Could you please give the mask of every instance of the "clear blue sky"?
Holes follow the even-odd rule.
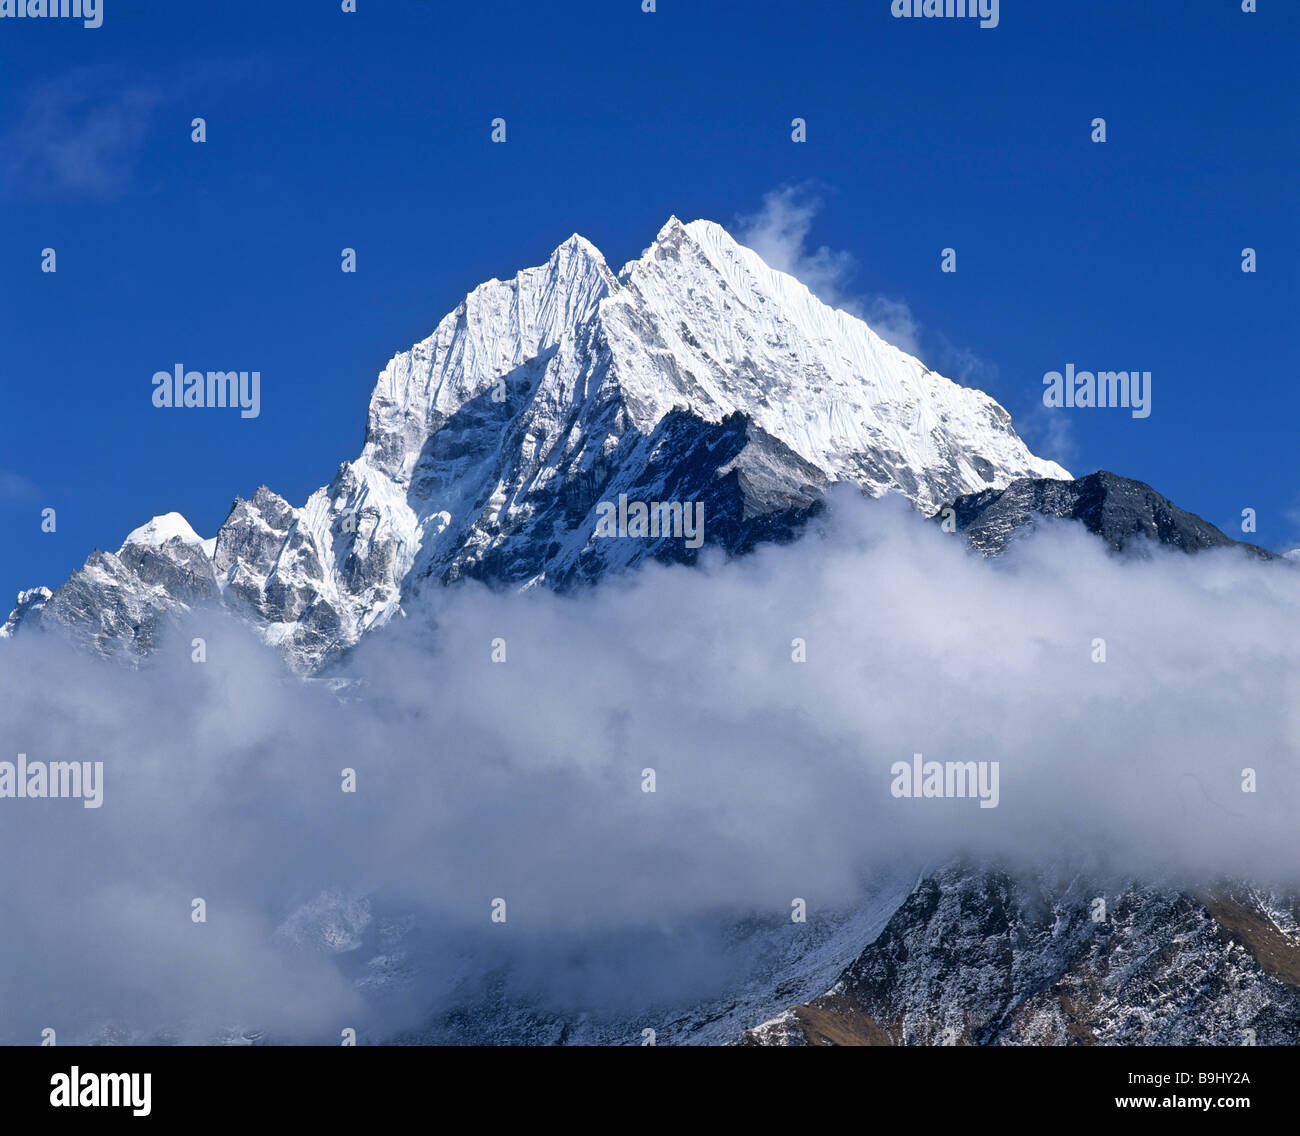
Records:
[[[1011,410],[1036,448],[1082,474],[1101,467],[1142,479],[1231,532],[1246,506],[1259,510],[1259,542],[1276,548],[1300,540],[1297,366],[1300,4],[1259,0],[1259,14],[1241,14],[1239,1],[1002,0],[1000,27],[983,31],[969,21],[892,19],[888,1],[661,0],[651,16],[634,0],[424,2],[360,0],[354,16],[333,0],[104,0],[104,26],[91,31],[64,20],[0,20],[0,376],[7,408],[0,425],[0,608],[19,587],[59,584],[96,545],[111,549],[149,516],[176,509],[210,537],[235,498],[265,483],[297,505],[361,447],[368,391],[389,356],[422,338],[477,283],[541,261],[574,230],[594,241],[616,267],[641,252],[670,214],[731,224],[779,185],[816,181],[824,202],[809,239],[857,259],[850,292],[905,301],[929,342],[980,358],[979,383]],[[1123,411],[1072,411],[1055,442],[1032,425],[1046,370],[1077,367],[1153,371],[1153,415],[1139,422]],[[177,364],[261,371],[262,416],[152,408],[150,376]],[[940,274],[940,249],[958,249],[958,274]],[[342,247],[358,249],[359,273],[339,272]],[[1239,271],[1244,246],[1258,249],[1259,273]],[[42,507],[57,508],[58,532],[40,533]],[[207,118],[208,142],[189,141],[193,116]],[[1107,118],[1109,142],[1089,141],[1094,116]],[[41,249],[57,249],[57,274],[40,273]],[[808,120],[808,143],[790,141],[792,117]],[[490,121],[507,119],[508,143],[491,144]]]

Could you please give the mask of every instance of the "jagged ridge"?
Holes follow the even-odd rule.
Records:
[[[736,553],[793,534],[832,482],[852,482],[874,496],[895,490],[926,511],[961,494],[1004,485],[1017,477],[1069,477],[1060,466],[1035,458],[1017,437],[1006,412],[986,394],[955,385],[880,338],[862,321],[822,303],[794,278],[776,271],[710,221],[683,224],[673,217],[642,256],[615,275],[595,246],[575,234],[544,265],[480,285],[421,343],[391,359],[372,392],[363,452],[298,509],[265,487],[235,504],[214,540],[204,542],[174,513],[135,530],[116,554],[99,551],[44,603],[20,602],[5,632],[37,623],[67,628],[104,652],[148,653],[166,617],[214,595],[245,616],[300,669],[316,670],[392,617],[420,587],[471,576],[502,584],[564,588],[622,570],[646,558],[691,560],[697,553],[672,537],[608,541],[595,538],[598,504],[618,499],[704,503],[706,543]]]

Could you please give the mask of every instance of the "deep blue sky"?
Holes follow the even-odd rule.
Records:
[[[1241,14],[1239,1],[1003,0],[1000,25],[890,18],[888,0],[782,3],[753,0],[664,0],[647,16],[637,0],[360,1],[354,16],[333,0],[104,0],[104,26],[92,31],[63,20],[0,20],[0,378],[7,408],[0,426],[0,608],[20,586],[59,584],[96,545],[114,550],[131,527],[173,509],[210,537],[234,499],[266,483],[297,505],[361,447],[368,391],[386,360],[422,337],[477,283],[540,262],[574,230],[594,241],[616,268],[645,248],[670,214],[731,224],[777,186],[815,181],[824,203],[809,239],[857,259],[849,293],[903,300],[921,326],[927,362],[949,372],[954,350],[979,357],[978,383],[1007,406],[1035,448],[1081,474],[1104,467],[1145,481],[1236,534],[1242,507],[1259,510],[1259,542],[1278,548],[1300,539],[1297,366],[1300,4],[1260,0],[1260,14]],[[1142,422],[1121,411],[1063,411],[1064,451],[1043,432],[1042,375],[1071,361],[1081,368],[1152,370],[1154,413]],[[151,375],[173,366],[261,370],[262,416],[153,409]],[[342,247],[358,249],[358,275],[339,272]],[[942,247],[958,249],[958,274],[939,273]],[[57,534],[39,532],[41,507],[58,509]],[[1240,272],[1242,247],[1258,249],[1259,274]],[[193,116],[207,117],[208,143],[189,141]],[[1106,117],[1110,141],[1090,143],[1090,121]],[[508,143],[489,142],[493,117],[508,119]],[[792,117],[807,118],[809,142],[790,142]],[[57,249],[57,275],[39,272],[43,247]]]

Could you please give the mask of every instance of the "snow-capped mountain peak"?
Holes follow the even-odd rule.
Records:
[[[926,512],[955,498],[1029,477],[1069,478],[1064,468],[1031,455],[994,399],[942,377],[877,335],[863,320],[823,303],[795,278],[773,268],[712,221],[670,218],[644,253],[615,275],[596,246],[574,233],[543,264],[477,286],[423,341],[394,356],[379,375],[370,399],[364,448],[299,508],[264,487],[236,503],[215,539],[204,542],[178,514],[164,514],[131,533],[117,554],[97,553],[48,602],[28,606],[42,620],[82,629],[100,648],[125,640],[137,651],[153,640],[137,628],[165,609],[214,595],[249,618],[300,667],[316,668],[395,614],[404,598],[427,584],[470,575],[506,584],[563,587],[625,568],[647,557],[693,561],[696,551],[677,537],[605,542],[596,536],[598,506],[613,499],[697,501],[707,517],[704,541],[738,553],[763,540],[793,533],[830,483],[850,481],[872,495],[898,491]]]
[[[119,556],[127,545],[133,544],[145,547],[156,548],[173,539],[179,539],[188,544],[203,544],[202,540],[180,513],[170,512],[153,518],[146,524],[135,529],[127,536],[119,550]]]
[[[1069,478],[1062,466],[1033,457],[1011,429],[1009,416],[991,397],[949,381],[875,334],[863,320],[823,303],[797,279],[770,266],[713,222],[701,220],[683,224],[673,217],[643,256],[622,271],[625,288],[602,306],[601,318],[615,353],[638,428],[646,432],[674,405],[686,405],[712,422],[739,411],[835,479],[856,481],[875,494],[895,489],[929,509],[963,492],[998,484],[1007,469],[1022,467],[1028,476]]]

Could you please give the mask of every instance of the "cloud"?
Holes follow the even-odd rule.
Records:
[[[1300,615],[1300,574],[1224,552],[1119,560],[1076,525],[1047,526],[1000,561],[986,562],[897,502],[837,491],[826,515],[799,542],[693,568],[653,566],[580,595],[502,594],[471,584],[437,590],[371,639],[330,679],[304,684],[224,617],[200,612],[138,672],[69,652],[54,635],[20,636],[0,652],[0,760],[104,760],[104,805],[0,799],[0,872],[2,1040],[27,1041],[54,1025],[63,1041],[87,1037],[210,1039],[224,1030],[263,1030],[271,1041],[334,1040],[349,1025],[377,1040],[428,1026],[436,1009],[468,1007],[471,1033],[495,1028],[487,999],[502,996],[596,1022],[663,1021],[706,998],[730,1006],[790,925],[791,897],[808,901],[811,934],[825,935],[828,914],[861,906],[865,888],[959,854],[992,855],[1014,867],[1088,856],[1136,877],[1202,881],[1233,875],[1280,886],[1300,881],[1293,834],[1300,795],[1300,655],[1290,630]],[[893,798],[890,769],[918,752],[928,760],[1000,762],[1000,803]],[[208,662],[192,663],[190,640],[205,636]],[[192,898],[207,900],[207,923],[191,923]],[[507,922],[490,922],[493,899],[507,900]],[[1241,792],[1244,768],[1254,768],[1259,792]],[[356,771],[357,793],[341,792],[343,769]],[[493,639],[506,641],[506,662],[491,662]],[[807,662],[792,662],[792,640],[805,641]],[[656,793],[642,793],[644,770],[655,770]],[[1107,662],[1094,663],[1095,639],[1106,640]]]
[[[32,481],[24,476],[11,471],[0,469],[0,506],[16,506],[30,503],[39,497],[39,490]]]
[[[1281,544],[1282,548],[1292,549],[1300,547],[1300,523],[1300,498],[1294,498],[1290,504],[1283,506],[1282,515],[1292,536]]]
[[[1067,468],[1073,468],[1080,455],[1080,449],[1072,421],[1069,416],[1035,403],[1029,413],[1016,417],[1016,429],[1030,449],[1037,455],[1057,462]]]
[[[32,87],[24,97],[17,122],[4,134],[4,146],[9,156],[9,185],[35,198],[52,194],[62,197],[109,200],[120,196],[128,185],[156,113],[167,97],[161,85],[151,79],[124,80],[114,68],[99,66],[80,69],[55,80],[45,80]]]
[[[858,317],[887,342],[924,362],[927,366],[958,383],[988,392],[999,384],[999,367],[969,348],[956,345],[942,332],[924,327],[906,301],[892,296],[854,294],[848,285],[857,268],[853,255],[821,245],[810,251],[807,240],[824,200],[813,181],[781,186],[765,194],[759,211],[737,218],[737,239],[758,253],[771,266],[796,277],[824,302]],[[1017,427],[1033,452],[1068,467],[1080,454],[1072,426],[1062,415],[1051,415],[1036,402],[1025,419],[1017,418]]]
[[[915,357],[922,357],[921,337],[921,325],[905,301],[877,295],[860,300],[852,314],[858,314],[879,335],[888,342]]]
[[[758,253],[770,266],[796,277],[824,302],[860,318],[889,343],[918,358],[945,375],[967,385],[977,386],[997,378],[997,368],[966,348],[958,348],[940,333],[926,331],[907,303],[898,297],[857,294],[849,286],[858,266],[855,258],[849,252],[822,245],[810,250],[807,239],[824,200],[815,182],[807,182],[783,185],[764,194],[759,211],[737,217],[737,239]]]
[[[8,190],[26,197],[52,197],[65,200],[116,200],[128,191],[160,111],[198,92],[210,92],[253,76],[262,68],[252,58],[193,64],[184,74],[140,77],[110,63],[84,67],[33,84],[21,98],[15,119],[0,137],[7,159]]]
[[[757,213],[737,217],[738,240],[755,251],[771,267],[796,277],[825,303],[857,313],[855,299],[846,294],[846,283],[856,269],[856,262],[850,253],[833,250],[824,245],[812,251],[806,247],[813,220],[822,207],[822,200],[813,183],[805,182],[795,185],[785,185],[765,193]]]

